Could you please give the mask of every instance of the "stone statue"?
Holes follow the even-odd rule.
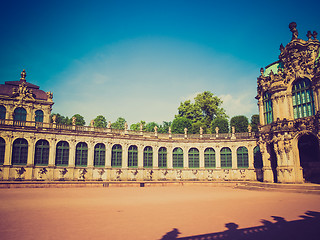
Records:
[[[219,127],[217,127],[215,129],[217,135],[219,132]]]
[[[252,129],[251,125],[249,123],[248,128],[248,132],[251,133]]]
[[[157,128],[159,127],[155,126],[154,129],[155,133],[157,133]]]
[[[291,22],[289,25],[289,28],[292,33],[292,40],[297,39],[298,37],[298,33],[297,28],[296,30],[297,24],[295,22]]]
[[[169,127],[169,134],[171,134],[171,127]]]
[[[188,129],[186,128],[184,128],[184,132],[186,136],[187,135]]]
[[[53,123],[56,124],[57,116],[55,115],[53,115],[52,118]]]
[[[313,36],[314,40],[317,40],[317,32],[315,31],[313,31]]]
[[[76,125],[76,117],[72,117],[72,125]]]
[[[200,127],[200,132],[201,136],[203,133],[203,129],[204,128]]]
[[[140,123],[140,131],[143,131],[143,125],[144,124]]]
[[[236,127],[232,126],[232,134],[236,133],[235,132],[235,128]]]
[[[107,125],[107,128],[111,128],[111,121],[109,121]]]
[[[261,76],[264,76],[264,68],[260,68],[260,72]]]
[[[125,130],[129,129],[128,128],[128,125],[126,121],[124,125]]]
[[[51,92],[46,92],[48,99],[48,101],[53,99],[53,93]]]
[[[94,122],[95,124],[94,120],[91,120],[90,125],[92,127],[94,127]]]
[[[312,31],[308,31],[306,36],[308,37],[308,41],[310,41],[312,36],[313,36],[311,32]]]

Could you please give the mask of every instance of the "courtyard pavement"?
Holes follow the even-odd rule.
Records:
[[[320,194],[310,194],[247,190],[228,187],[196,186],[169,186],[167,187],[115,187],[103,188],[99,187],[85,188],[22,188],[0,189],[0,239],[42,239],[101,239],[105,240],[128,239],[221,239],[320,239]]]

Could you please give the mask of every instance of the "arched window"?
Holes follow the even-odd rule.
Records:
[[[248,149],[245,147],[239,147],[237,150],[237,164],[238,168],[248,168]]]
[[[87,144],[85,142],[81,142],[76,145],[76,146],[75,166],[85,167],[87,166],[88,150]]]
[[[36,111],[35,112],[35,122],[43,122],[43,115],[44,115],[42,110],[38,110]]]
[[[12,159],[12,165],[25,165],[27,164],[28,150],[28,144],[27,140],[20,138],[18,139],[17,139],[13,142]]]
[[[0,105],[0,119],[5,119],[6,117],[6,108],[4,106]]]
[[[221,168],[231,168],[232,166],[232,156],[231,149],[227,147],[223,147],[225,148],[222,148],[220,152],[221,164]]]
[[[144,150],[143,163],[144,167],[152,167],[153,165],[153,151],[152,147],[148,146],[144,148]]]
[[[105,151],[106,153],[105,145],[101,143],[97,144],[96,143],[94,150],[94,167],[104,167],[105,165]]]
[[[26,121],[26,117],[27,113],[25,109],[21,107],[19,107],[15,109],[14,112],[14,120],[17,121]]]
[[[56,147],[56,154],[55,165],[58,166],[68,166],[69,158],[69,146],[68,142],[64,141],[59,141]]]
[[[37,165],[47,166],[48,165],[49,157],[49,142],[45,140],[38,140],[35,146],[35,151],[34,164]]]
[[[138,153],[137,146],[131,145],[128,150],[128,167],[137,167],[138,165]]]
[[[213,148],[209,148],[205,149],[204,155],[205,161],[205,168],[215,168],[216,166],[215,156],[215,152]]]
[[[199,150],[195,148],[191,148],[188,153],[189,168],[199,168]]]
[[[158,167],[161,168],[166,168],[167,166],[167,149],[165,147],[161,147],[158,152]]]
[[[183,168],[183,150],[180,148],[175,148],[173,151],[173,167],[176,168]]]
[[[300,118],[306,117],[314,115],[315,110],[314,109],[314,105],[313,94],[310,80],[307,78],[298,80],[294,85],[293,84],[292,91],[293,109],[294,117],[295,119]]]
[[[111,166],[114,167],[121,167],[122,165],[122,146],[118,144],[117,144],[112,147],[112,151]]]
[[[261,169],[263,166],[262,155],[260,151],[260,147],[258,146],[256,146],[253,151],[254,153],[254,168]]]
[[[3,165],[4,164],[5,150],[5,141],[4,139],[0,137],[0,165]]]
[[[264,116],[265,124],[269,124],[273,122],[273,114],[272,105],[271,94],[270,94],[266,92],[263,96],[263,104]]]

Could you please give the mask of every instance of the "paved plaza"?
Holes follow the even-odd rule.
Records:
[[[266,240],[271,233],[267,230],[276,227],[285,229],[277,234],[279,239],[298,231],[289,227],[298,228],[301,235],[307,234],[307,239],[319,232],[320,195],[311,194],[259,191],[242,190],[229,187],[187,186],[170,186],[168,187],[114,187],[104,188],[100,187],[72,188],[22,188],[0,189],[0,239],[43,239],[115,239],[178,239],[188,237],[192,239],[200,239],[200,235],[205,235],[209,239],[253,239],[253,233],[259,231]],[[247,234],[247,238],[241,238],[240,234]],[[296,239],[292,235],[290,239]]]

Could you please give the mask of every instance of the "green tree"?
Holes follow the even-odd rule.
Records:
[[[179,108],[178,106],[178,116],[180,117],[184,117],[189,119],[193,122],[197,122],[202,120],[203,116],[201,109],[198,105],[192,104],[190,100],[188,100],[182,103],[181,101]]]
[[[168,133],[169,131],[169,127],[171,126],[172,122],[169,122],[163,121],[163,124],[159,126],[158,132],[161,133]]]
[[[130,129],[134,131],[140,131],[140,126],[142,123],[143,127],[143,131],[145,131],[145,124],[146,122],[141,120],[140,122],[133,124],[130,125]]]
[[[180,103],[178,110],[178,115],[175,117],[185,117],[191,120],[195,124],[195,128],[202,124],[203,128],[208,130],[203,132],[209,132],[210,130],[213,119],[218,118],[227,118],[225,111],[221,106],[223,102],[222,100],[208,91],[199,94],[194,98],[195,102],[192,104],[190,100],[184,101],[186,102]]]
[[[107,121],[105,117],[101,115],[98,115],[94,120],[94,127],[98,127],[105,128],[107,125]]]
[[[197,134],[201,133],[200,132],[200,126],[203,130],[203,133],[208,133],[207,127],[206,124],[202,123],[204,122],[199,121],[195,123],[192,123],[192,127],[190,131],[190,133]]]
[[[223,101],[212,93],[208,91],[198,94],[195,98],[195,105],[198,105],[202,111],[203,115],[203,119],[202,120],[209,128],[211,124],[213,119],[219,117],[226,118],[228,117],[225,112],[225,110],[221,107],[220,106],[222,105]]]
[[[50,120],[52,124],[53,122],[53,118],[52,120],[53,115],[56,115],[56,122],[57,124],[66,125],[71,125],[72,123],[71,119],[69,119],[69,118],[62,115],[58,113],[52,113],[50,117]]]
[[[156,125],[158,129],[159,127],[160,126],[156,123],[154,122],[150,122],[146,124],[146,131],[149,132],[154,132],[154,128]]]
[[[235,132],[248,132],[248,118],[242,115],[238,116],[235,116],[231,118],[230,122],[230,126],[234,126],[235,128]]]
[[[218,117],[214,119],[212,123],[212,128],[211,132],[214,133],[215,133],[215,130],[217,126],[219,129],[219,133],[228,133],[229,131],[229,124],[227,119],[226,118]]]
[[[125,128],[125,124],[126,120],[124,118],[120,117],[116,120],[117,121],[111,124],[111,128],[115,129],[119,129],[124,130]]]
[[[255,114],[256,115],[252,115],[251,120],[252,133],[253,132],[258,132],[258,127],[260,123],[259,120],[259,115]]]
[[[184,133],[184,129],[187,128],[190,132],[192,125],[192,121],[189,119],[185,117],[176,117],[173,121],[171,126],[172,132],[173,133],[178,133],[182,134]]]
[[[85,124],[85,122],[84,117],[79,114],[76,114],[72,116],[71,120],[72,122],[72,118],[75,117],[76,119],[75,125],[82,126],[86,125]]]

